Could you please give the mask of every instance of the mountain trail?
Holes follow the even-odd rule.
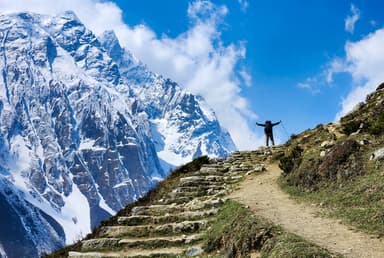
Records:
[[[318,208],[297,202],[289,197],[289,195],[282,191],[277,184],[277,180],[282,172],[276,164],[269,164],[268,170],[262,174],[254,175],[249,175],[240,185],[239,189],[231,194],[230,197],[248,206],[257,215],[268,219],[277,225],[281,226],[286,230],[296,234],[316,244],[333,252],[342,254],[346,257],[361,258],[375,258],[384,257],[384,243],[382,240],[355,230],[348,226],[340,224],[338,220],[318,216],[320,210]]]

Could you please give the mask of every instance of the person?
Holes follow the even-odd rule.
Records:
[[[269,120],[268,120],[264,123],[266,124],[263,124],[256,122],[256,125],[264,127],[264,131],[266,136],[266,145],[268,148],[269,144],[269,140],[270,138],[273,146],[274,146],[273,130],[273,126],[275,126],[281,123],[281,119],[279,122],[275,123],[273,123]]]

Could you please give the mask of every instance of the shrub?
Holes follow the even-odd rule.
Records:
[[[368,127],[368,133],[372,135],[381,135],[384,131],[384,114],[382,113],[378,115],[376,119],[371,122]]]
[[[303,151],[303,149],[297,145],[296,145],[288,152],[289,153],[280,158],[279,166],[285,174],[287,174],[293,171],[295,167],[299,166],[301,162],[301,155]]]
[[[376,91],[378,91],[382,89],[384,89],[384,83],[382,83],[377,87]]]
[[[344,121],[342,119],[341,123],[342,131],[347,135],[349,135],[355,132],[359,129],[361,123],[362,122],[358,120],[354,120]]]

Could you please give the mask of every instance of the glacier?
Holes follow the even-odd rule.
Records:
[[[127,49],[122,48],[113,31],[107,31],[98,37],[85,27],[71,10],[54,16],[26,13],[0,15],[0,208],[3,212],[0,216],[0,255],[10,257],[37,257],[82,238],[103,220],[143,195],[165,177],[172,168],[202,155],[224,157],[236,149],[229,133],[221,126],[214,113],[200,96],[193,95],[171,80],[151,71]]]

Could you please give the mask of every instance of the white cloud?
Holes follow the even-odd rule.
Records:
[[[351,8],[350,9],[351,13],[345,20],[345,30],[348,32],[353,34],[354,33],[355,23],[359,20],[360,16],[360,10],[353,4],[351,4]]]
[[[245,68],[242,68],[239,73],[240,76],[242,80],[243,80],[245,85],[249,87],[252,86],[252,77],[248,71],[247,72]]]
[[[343,65],[339,67],[344,68],[332,72],[334,73],[343,72],[349,73],[352,76],[354,84],[354,88],[342,102],[342,110],[337,115],[337,119],[351,111],[355,105],[365,100],[366,95],[374,91],[378,85],[384,81],[384,28],[375,31],[375,32],[368,35],[364,38],[356,42],[347,42],[345,46],[346,56]]]
[[[312,85],[308,82],[301,82],[297,84],[298,87],[304,89],[311,89],[312,87]]]
[[[315,95],[319,93],[320,93],[320,89],[322,85],[322,80],[323,74],[319,74],[321,75],[313,77],[309,77],[303,82],[298,82],[296,86],[301,89],[307,90],[308,91],[312,94]]]
[[[197,0],[189,4],[188,9],[187,11],[188,15],[193,21],[198,22],[205,22],[205,21],[209,22],[213,20],[221,20],[228,12],[228,10],[226,6],[222,6],[218,7],[208,0]]]
[[[222,125],[229,130],[235,142],[240,149],[252,149],[263,142],[249,127],[249,122],[257,117],[250,108],[249,101],[241,95],[241,87],[236,78],[242,78],[246,84],[250,82],[244,72],[236,70],[236,65],[245,57],[246,49],[242,42],[225,45],[220,37],[220,29],[224,18],[228,11],[227,7],[214,5],[210,0],[197,0],[189,4],[187,14],[190,20],[190,28],[173,39],[165,35],[160,37],[148,26],[142,24],[131,27],[122,21],[122,10],[115,4],[111,2],[98,0],[58,0],[54,1],[48,0],[30,0],[27,5],[24,0],[0,0],[0,12],[4,13],[24,11],[52,14],[72,9],[83,23],[97,35],[104,31],[114,29],[122,45],[130,50],[152,70],[176,81],[193,93],[202,95],[215,111]],[[246,9],[248,1],[240,0],[240,4]]]
[[[249,6],[249,4],[248,0],[238,0],[239,3],[241,7],[241,9],[244,13],[245,12]]]
[[[328,64],[326,69],[325,71],[326,81],[328,84],[332,84],[333,82],[333,78],[334,74],[344,72],[347,70],[347,66],[344,60],[340,58],[335,58]]]
[[[325,67],[322,72],[315,76],[307,78],[304,82],[298,83],[297,87],[309,90],[317,89],[315,87],[322,87],[326,85],[330,85],[334,83],[334,76],[342,73],[350,75],[352,79],[352,88],[348,94],[342,99],[340,111],[336,114],[335,119],[336,121],[353,110],[354,110],[355,106],[361,102],[365,101],[367,95],[375,90],[384,80],[384,28],[381,28],[372,33],[369,34],[360,40],[355,42],[347,41],[345,45],[345,57],[341,58],[339,57],[335,58],[325,65]]]
[[[377,22],[378,21],[372,20],[371,19],[370,23],[372,27],[376,27],[378,25]]]
[[[333,76],[342,73],[346,73],[352,76],[353,82],[353,87],[349,94],[342,100],[342,107],[336,116],[336,120],[340,119],[343,116],[354,109],[357,104],[365,100],[367,95],[375,90],[378,85],[384,81],[384,48],[382,47],[384,44],[384,28],[376,30],[374,33],[369,34],[361,40],[354,42],[347,42],[345,45],[345,58],[336,58],[329,62],[324,72],[326,82],[329,84],[333,83]]]

